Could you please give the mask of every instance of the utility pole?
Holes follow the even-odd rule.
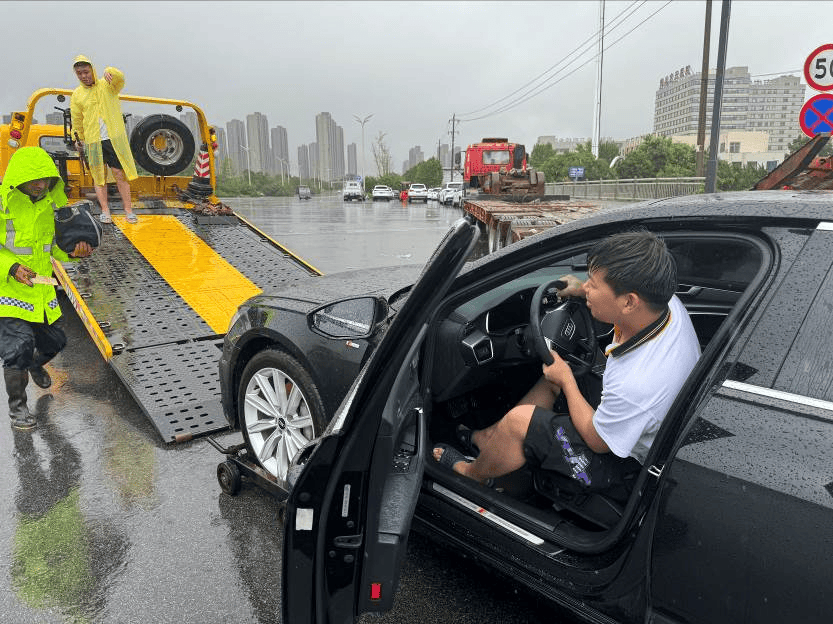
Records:
[[[722,7],[717,66],[715,82],[709,158],[707,168],[705,186],[705,193],[714,193],[716,189],[717,165],[722,100],[723,82],[725,70],[726,54],[731,4],[731,0],[723,0]]]
[[[697,141],[696,164],[696,177],[704,177],[704,150],[705,132],[709,66],[710,42],[711,21],[712,7],[712,0],[706,0],[706,8],[702,66],[701,71],[701,78],[699,108],[699,115]]]
[[[600,131],[601,103],[603,64],[604,40],[604,28],[605,0],[600,0],[598,54],[596,93],[596,99],[594,107],[593,134],[591,149],[595,158],[599,157]]]
[[[373,114],[371,114],[362,119],[354,114],[354,119],[361,125],[362,131],[362,191],[364,197],[365,191],[365,180],[366,176],[365,171],[365,138],[364,127],[368,120],[369,121]]]
[[[454,148],[455,144],[456,124],[456,113],[452,116],[451,145],[451,156],[450,177],[450,181],[454,181]]]

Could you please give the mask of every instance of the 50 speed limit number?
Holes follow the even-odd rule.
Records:
[[[833,44],[824,44],[816,49],[807,57],[804,67],[804,76],[809,86],[820,91],[827,91],[833,89]]]

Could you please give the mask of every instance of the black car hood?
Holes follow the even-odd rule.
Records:
[[[295,309],[302,308],[311,309],[325,303],[348,298],[369,295],[382,297],[389,301],[391,296],[404,288],[411,286],[418,278],[424,265],[418,264],[353,270],[300,280],[284,288],[257,296],[251,299],[248,303],[268,303],[279,300],[285,304],[292,302]]]

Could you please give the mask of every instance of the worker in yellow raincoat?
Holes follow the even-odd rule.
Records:
[[[71,99],[71,118],[73,131],[77,133],[81,143],[77,146],[79,150],[85,150],[101,211],[100,219],[102,223],[112,223],[107,197],[105,166],[109,167],[116,182],[127,221],[134,224],[138,220],[132,210],[129,181],[138,177],[131,151],[120,105],[119,94],[124,85],[124,74],[116,68],[106,67],[102,80],[98,80],[94,69],[88,57],[79,54],[74,60],[73,68],[81,84],[73,92]]]

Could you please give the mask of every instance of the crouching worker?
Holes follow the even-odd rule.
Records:
[[[52,276],[51,256],[61,261],[88,256],[92,250],[88,242],[78,242],[71,253],[67,254],[54,244],[55,234],[54,210],[67,203],[63,182],[51,157],[40,147],[23,147],[12,155],[0,188],[0,230],[4,235],[0,240],[0,350],[12,424],[16,429],[32,429],[35,422],[27,407],[26,389],[30,376],[40,388],[49,388],[52,378],[43,366],[63,349],[66,343],[66,334],[54,323],[62,316],[54,286],[42,280]]]

